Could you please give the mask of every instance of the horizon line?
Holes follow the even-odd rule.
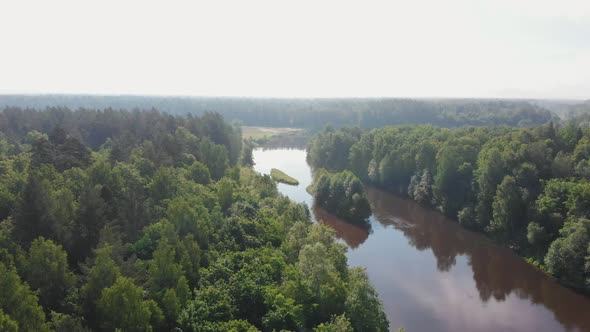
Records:
[[[39,92],[19,92],[17,93],[0,91],[0,97],[7,96],[24,96],[28,97],[45,96],[68,96],[91,97],[145,97],[168,98],[187,98],[185,99],[196,98],[243,99],[268,99],[287,100],[291,99],[296,100],[320,100],[341,99],[345,100],[374,99],[414,99],[418,100],[423,99],[464,100],[523,100],[521,101],[533,100],[582,101],[590,101],[590,98],[539,97],[516,97],[462,96],[275,96],[253,95],[218,95],[196,94],[192,95],[186,94],[147,94],[125,93],[118,94],[110,93],[89,93]]]

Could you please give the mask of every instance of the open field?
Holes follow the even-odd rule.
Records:
[[[248,138],[257,139],[265,137],[270,137],[276,135],[288,133],[292,133],[300,131],[302,129],[296,128],[272,127],[258,127],[242,126],[242,136],[244,139]]]

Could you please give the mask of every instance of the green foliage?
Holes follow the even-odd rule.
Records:
[[[567,178],[573,175],[574,171],[574,162],[570,154],[568,154],[561,151],[555,156],[555,158],[552,163],[552,172],[555,177]]]
[[[56,220],[51,213],[52,207],[56,203],[51,194],[55,190],[52,181],[58,177],[57,171],[51,166],[47,165],[41,165],[29,171],[28,178],[22,193],[22,197],[20,205],[17,210],[15,228],[15,234],[19,241],[27,244],[39,236],[50,238],[54,237],[54,232],[56,224]]]
[[[183,124],[192,131],[195,121],[200,129],[205,126],[209,128],[205,133],[224,131],[233,128],[228,124],[221,126],[217,116],[209,116],[206,121],[200,121],[197,116],[212,111],[220,113],[225,118],[239,121],[245,126],[255,126],[301,128],[320,130],[326,125],[371,128],[417,124],[432,124],[437,126],[454,128],[462,126],[494,126],[501,125],[518,126],[541,125],[552,119],[552,112],[529,101],[484,99],[447,99],[371,98],[354,98],[280,99],[274,98],[210,97],[130,96],[38,95],[1,95],[0,105],[15,105],[26,109],[32,105],[46,105],[50,107],[45,118],[70,124],[80,116],[74,117],[69,109],[111,107],[115,109],[133,109],[150,110],[156,105],[162,111],[177,115],[191,113],[189,121],[180,122],[178,117],[170,117],[166,123],[173,128]],[[153,111],[144,111],[129,115],[119,115],[116,111],[108,110],[104,112],[116,113],[110,117],[94,111],[82,119],[95,118],[96,125],[90,133],[80,130],[84,137],[93,140],[84,142],[95,148],[99,146],[90,144],[103,138],[106,133],[117,132],[123,128],[138,128],[140,132],[150,129],[156,132],[167,130],[168,126],[153,121]],[[35,126],[36,121],[31,124],[19,117],[15,120],[28,126],[0,126],[0,130],[5,130],[10,134],[18,130],[42,130],[42,126]],[[237,132],[233,135],[228,135],[232,142],[237,140]],[[29,117],[37,120],[42,117],[37,115]],[[86,125],[79,129],[89,129]]]
[[[227,211],[233,202],[234,200],[234,192],[235,182],[229,178],[225,177],[218,181],[215,187],[219,203],[223,211]]]
[[[60,309],[63,305],[60,300],[64,298],[69,289],[75,284],[75,276],[69,269],[67,259],[67,255],[61,245],[57,245],[52,241],[40,237],[32,242],[23,267],[25,279],[32,289],[39,290],[40,303],[45,307],[52,309]]]
[[[311,164],[319,168],[325,168],[331,170],[340,171],[345,169],[348,167],[349,157],[349,152],[351,147],[359,137],[360,131],[358,130],[342,131],[335,132],[327,130],[316,137],[308,146],[308,158]]]
[[[366,225],[366,220],[371,214],[371,209],[367,199],[364,187],[361,182],[352,172],[348,171],[337,173],[330,173],[323,171],[319,171],[314,174],[314,182],[311,189],[317,204],[336,214],[336,215],[356,224],[362,225]]]
[[[156,248],[158,241],[162,238],[168,239],[170,241],[177,239],[176,227],[166,219],[162,219],[159,221],[147,226],[143,230],[143,236],[138,241],[133,244],[133,252],[141,258],[146,259],[150,258]]]
[[[547,240],[548,239],[548,235],[544,227],[535,222],[530,222],[527,227],[527,238],[528,242],[532,245],[539,246],[543,246]]]
[[[551,244],[548,252],[545,258],[545,264],[549,272],[568,285],[578,288],[583,288],[590,275],[584,268],[587,259],[590,240],[590,220],[586,219],[568,221],[560,232],[560,237]]]
[[[350,275],[348,287],[349,293],[345,303],[345,310],[346,316],[350,318],[351,323],[355,331],[389,331],[389,323],[383,312],[382,304],[375,290],[370,284],[366,272],[360,268],[355,268],[350,271]]]
[[[51,320],[50,324],[53,331],[60,332],[90,332],[91,330],[85,327],[82,318],[77,316],[60,313],[53,311],[51,313]]]
[[[134,284],[131,279],[119,276],[111,287],[104,289],[98,302],[98,310],[100,314],[101,324],[104,328],[111,329],[122,329],[126,331],[144,331],[153,328],[150,323],[153,314],[157,314],[149,301],[143,299],[143,289]]]
[[[354,330],[351,324],[349,319],[344,315],[340,315],[338,316],[334,316],[330,322],[331,323],[323,323],[317,326],[314,330],[316,332],[353,332]]]
[[[93,265],[86,277],[86,282],[80,290],[83,301],[83,308],[87,318],[93,323],[95,323],[97,318],[95,314],[97,300],[99,299],[103,289],[107,288],[112,286],[120,275],[120,270],[111,257],[112,251],[111,247],[97,249],[94,267]]]
[[[172,245],[168,243],[166,239],[161,239],[158,243],[157,249],[153,252],[153,259],[150,261],[148,269],[149,279],[149,285],[152,293],[157,295],[158,298],[162,298],[164,294],[158,294],[175,287],[183,273],[181,266],[177,263],[175,263],[176,250]]]
[[[482,149],[478,156],[477,183],[479,190],[477,194],[478,201],[476,208],[478,226],[483,229],[491,223],[493,211],[491,207],[496,190],[496,188],[503,179],[505,173],[505,166],[501,156],[501,152],[500,148],[490,143]]]
[[[108,217],[107,214],[107,206],[103,196],[104,191],[101,185],[85,187],[78,199],[79,205],[77,213],[77,227],[76,232],[77,236],[74,240],[73,248],[69,252],[71,257],[73,254],[76,258],[76,261],[80,261],[83,257],[87,257],[98,244],[100,230],[106,225]]]
[[[358,177],[362,180],[367,180],[369,175],[369,164],[372,160],[372,136],[366,135],[362,135],[360,139],[355,143],[351,146],[349,154],[349,160],[350,170]],[[376,168],[376,161],[375,161],[372,168]]]
[[[575,123],[574,121],[571,121],[565,125],[558,133],[560,140],[560,142],[564,150],[569,151],[573,151],[578,142],[582,137],[582,133],[579,127]]]
[[[549,215],[553,213],[557,213],[564,217],[566,216],[568,209],[566,204],[575,184],[571,182],[558,179],[550,179],[545,185],[543,193],[537,198],[537,208],[539,212],[545,215]]]
[[[180,180],[177,175],[174,169],[170,168],[162,167],[157,170],[151,182],[148,187],[150,194],[150,198],[156,203],[161,203],[165,200],[170,199],[175,196],[180,187]]]
[[[422,174],[419,178],[416,174],[411,178],[410,185],[408,188],[408,195],[412,198],[418,202],[422,204],[427,205],[431,204],[433,199],[432,188],[433,180],[429,170],[426,168],[422,173]]]
[[[457,217],[457,221],[462,225],[469,228],[476,228],[476,213],[473,207],[469,206],[467,206],[458,212]]]
[[[168,288],[165,292],[161,300],[165,315],[171,322],[175,322],[181,310],[182,306],[174,288]]]
[[[304,325],[302,317],[303,315],[301,306],[296,303],[295,299],[287,297],[281,294],[270,293],[267,303],[271,309],[263,316],[263,326],[265,330],[295,330]]]
[[[440,202],[442,211],[451,216],[456,216],[458,211],[467,203],[472,195],[471,188],[471,184],[476,152],[476,143],[470,140],[464,139],[456,141],[451,141],[444,145],[438,153],[436,175],[434,178],[433,191],[435,198]]]
[[[0,309],[0,331],[11,332],[18,332],[18,323],[12,319]]]
[[[84,110],[35,112],[12,110],[9,117],[0,111],[0,130],[7,129],[1,119],[13,123],[7,132],[8,140],[0,139],[0,330],[11,331],[147,331],[162,330],[213,331],[312,330],[319,325],[349,328],[344,314],[349,274],[343,245],[336,243],[332,231],[318,224],[311,224],[309,208],[280,195],[271,177],[259,175],[253,169],[236,167],[242,148],[239,128],[226,123],[217,114],[207,114],[202,117],[164,115],[156,112],[96,111]],[[350,216],[367,215],[368,204],[360,181],[347,172],[334,177],[331,194],[348,199]],[[345,164],[349,157],[332,156]],[[245,154],[242,163],[251,165]],[[32,130],[49,130],[49,135]],[[358,136],[358,129],[347,133]]]
[[[573,158],[575,162],[581,162],[579,161],[590,159],[590,139],[584,135],[577,143],[575,148],[573,152]]]
[[[195,298],[188,302],[184,310],[180,313],[179,320],[180,325],[185,329],[195,331],[199,331],[208,330],[207,325],[211,322],[220,322],[232,320],[237,309],[229,292],[228,287],[221,282],[214,285],[208,286],[199,290],[195,290]]]
[[[253,151],[255,144],[252,140],[247,140],[243,146],[242,154],[240,160],[240,164],[241,166],[250,167],[254,166],[253,155]]]
[[[228,153],[226,147],[222,145],[216,144],[212,142],[207,138],[203,138],[200,143],[199,150],[202,156],[203,163],[205,164],[210,173],[212,179],[218,180],[225,174],[225,170],[229,167]]]
[[[312,139],[308,148],[308,159],[313,168],[349,169],[363,181],[392,192],[405,194],[424,205],[430,205],[452,217],[456,217],[459,223],[467,227],[483,231],[511,247],[521,254],[545,261],[548,271],[567,284],[587,291],[590,287],[588,276],[590,269],[589,251],[590,241],[586,235],[585,222],[590,216],[590,134],[572,121],[563,125],[557,125],[552,122],[543,126],[524,128],[497,127],[448,129],[425,126],[408,126],[388,127],[367,131],[352,129],[336,130],[329,128]],[[343,200],[345,189],[341,186],[333,186],[331,176],[324,171],[316,170],[313,184],[310,188],[319,204],[327,206],[333,212],[346,214],[347,208],[336,203]],[[348,164],[333,157],[337,154],[348,157]],[[300,248],[301,244],[288,239],[288,245]],[[331,202],[331,197],[342,197]]]
[[[318,243],[305,245],[300,252],[298,268],[302,274],[303,280],[308,286],[313,294],[315,294],[318,306],[317,313],[320,321],[326,321],[334,314],[341,312],[344,308],[344,302],[346,295],[345,285],[342,276],[339,272],[326,247],[322,242],[316,242]]]
[[[299,181],[296,179],[290,176],[278,169],[274,168],[273,167],[270,174],[273,180],[283,183],[293,185],[298,185]]]
[[[12,328],[11,320],[18,324],[18,330],[27,331],[50,331],[45,320],[45,315],[43,309],[39,304],[36,292],[32,291],[27,283],[22,282],[17,273],[15,268],[6,265],[0,262],[0,295],[0,308],[4,313],[3,317],[4,323],[8,328]]]
[[[489,227],[490,232],[503,239],[509,238],[522,230],[522,225],[524,216],[524,206],[521,191],[513,177],[507,175],[497,188],[492,207],[493,207],[493,220]]]
[[[203,163],[196,161],[188,168],[189,174],[189,178],[193,181],[200,184],[207,185],[211,180],[211,178],[209,170]]]
[[[171,201],[166,213],[167,220],[171,222],[179,236],[184,236],[188,234],[193,234],[201,246],[206,247],[209,241],[210,226],[210,218],[208,210],[206,209],[198,199],[192,199],[184,197],[178,197]]]
[[[221,322],[210,325],[213,331],[218,331],[239,332],[256,332],[260,330],[246,320],[231,320],[226,322]]]
[[[32,158],[31,162],[33,166],[38,166],[42,164],[52,164],[57,170],[61,171],[69,169],[73,167],[85,167],[89,165],[91,160],[90,155],[90,150],[77,138],[68,135],[63,128],[56,127],[47,138],[37,135],[37,137],[32,143]]]

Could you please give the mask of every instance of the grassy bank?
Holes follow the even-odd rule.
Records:
[[[273,180],[283,183],[291,185],[298,185],[299,181],[296,179],[288,175],[279,169],[273,168],[270,174]]]
[[[295,133],[302,130],[297,128],[282,128],[262,127],[258,127],[242,126],[242,136],[244,139],[253,138],[251,139],[269,138],[273,136],[278,135],[289,133]]]

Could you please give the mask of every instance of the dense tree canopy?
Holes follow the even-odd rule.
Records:
[[[5,331],[170,331],[179,328],[185,331],[266,331],[344,328],[350,331],[363,331],[367,326],[376,331],[386,331],[389,323],[384,318],[382,305],[363,271],[348,270],[344,246],[335,240],[333,232],[324,226],[311,223],[309,209],[280,195],[272,178],[258,174],[248,167],[237,167],[241,152],[240,129],[227,124],[218,114],[206,114],[201,117],[164,115],[156,112],[94,111],[53,109],[46,112],[10,109],[0,113],[0,273],[0,330]],[[251,166],[251,157],[241,155],[241,164]],[[372,316],[354,314],[360,306]],[[242,153],[251,154],[251,147]]]

